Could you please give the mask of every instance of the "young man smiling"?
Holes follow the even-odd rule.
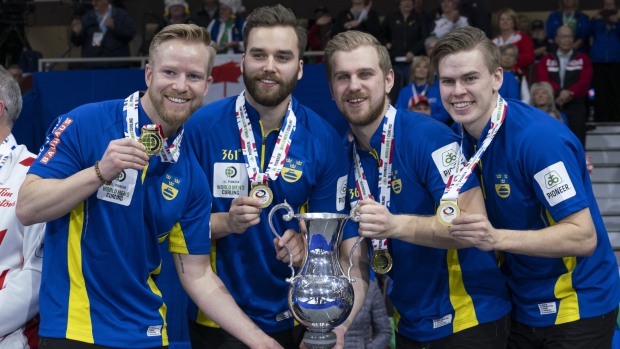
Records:
[[[484,213],[482,195],[475,176],[461,181],[452,178],[459,159],[458,138],[447,126],[425,115],[389,106],[388,94],[395,81],[387,49],[369,34],[353,31],[337,34],[326,46],[325,57],[328,79],[333,98],[342,114],[349,123],[355,139],[349,147],[350,165],[348,198],[353,206],[359,204],[359,235],[373,239],[373,269],[380,273],[387,273],[394,282],[389,296],[396,309],[396,348],[504,348],[508,334],[510,305],[508,292],[493,253],[482,251],[450,237],[445,226],[434,216],[436,212],[451,211],[450,207],[436,209],[449,197],[457,202],[463,214]],[[458,183],[458,190],[445,192],[447,181]]]
[[[432,64],[439,77],[442,101],[456,123],[460,123],[466,131],[462,146],[466,150],[476,150],[480,161],[476,173],[481,179],[488,218],[480,213],[453,219],[450,235],[486,251],[501,250],[502,269],[507,277],[513,306],[508,348],[610,348],[620,299],[620,284],[616,261],[592,189],[586,166],[583,147],[575,136],[541,111],[515,100],[505,100],[497,93],[503,81],[499,50],[478,28],[466,27],[450,33],[438,41],[431,55]]]

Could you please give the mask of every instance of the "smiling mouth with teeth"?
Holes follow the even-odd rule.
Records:
[[[472,102],[459,102],[457,103],[453,103],[454,106],[458,108],[460,108],[468,106],[474,103]]]
[[[356,103],[361,102],[367,99],[363,98],[356,98],[354,99],[349,99],[348,102],[352,103]]]
[[[179,98],[171,97],[167,97],[167,99],[173,102],[178,103],[184,103],[190,100],[188,99]]]

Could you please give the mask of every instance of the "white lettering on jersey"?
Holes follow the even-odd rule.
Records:
[[[449,324],[452,323],[452,314],[450,314],[438,319],[433,319],[433,328],[435,329]]]
[[[278,314],[276,317],[276,321],[282,321],[288,319],[292,317],[292,314],[290,310],[287,310],[283,312]]]
[[[344,209],[345,207],[346,196],[347,190],[347,175],[340,177],[337,182],[337,192],[336,199],[337,197],[336,205],[336,209],[339,211]]]
[[[552,314],[553,314],[557,313],[556,308],[556,303],[554,302],[550,302],[548,303],[544,303],[538,304],[538,305],[540,312],[541,315]]]
[[[546,199],[550,206],[553,206],[576,195],[576,191],[574,187],[563,162],[560,161],[542,170],[534,175],[535,180],[537,181]]]
[[[247,174],[246,163],[218,162],[214,164],[212,190],[214,197],[225,198],[235,198],[241,196],[247,196],[249,191],[248,184],[249,179]]]
[[[161,333],[162,325],[159,325],[155,326],[149,326],[148,330],[147,331],[147,336],[161,336]]]
[[[131,202],[138,176],[138,171],[134,169],[124,169],[115,180],[114,179],[110,185],[103,185],[98,189],[97,196],[98,199],[118,204],[128,207]]]
[[[456,161],[457,161],[457,156],[460,152],[459,146],[457,142],[452,143],[447,145],[434,151],[432,154],[432,158],[439,172],[442,177],[444,183],[448,183],[447,182],[450,176],[454,170]],[[464,161],[461,155],[460,161]]]

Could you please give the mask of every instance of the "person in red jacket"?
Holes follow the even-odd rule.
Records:
[[[588,56],[573,49],[574,34],[571,28],[567,26],[561,26],[556,33],[556,43],[559,49],[555,52],[551,52],[542,57],[538,67],[538,80],[549,82],[553,88],[555,96],[555,102],[559,110],[567,115],[569,127],[581,141],[585,148],[586,125],[587,115],[586,103],[588,90],[591,84],[592,76],[592,65]]]
[[[517,30],[518,17],[516,12],[509,8],[504,8],[498,12],[498,23],[500,30],[500,34],[491,40],[500,48],[509,44],[514,45],[518,51],[518,59],[514,67],[514,71],[524,75],[527,73],[526,67],[535,61],[534,47],[533,40],[525,33]]]

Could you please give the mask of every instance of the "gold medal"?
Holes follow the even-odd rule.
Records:
[[[438,208],[436,212],[436,216],[438,220],[442,225],[447,226],[451,226],[453,218],[459,217],[461,212],[456,200],[441,200],[440,206]]]
[[[249,197],[259,199],[261,202],[261,208],[265,208],[269,206],[273,200],[273,193],[271,189],[265,184],[260,184],[252,187],[252,188],[249,194]]]
[[[373,250],[373,256],[371,262],[372,268],[376,273],[381,274],[385,274],[391,270],[393,263],[392,258],[387,249],[381,250]]]
[[[145,146],[145,153],[150,156],[157,154],[161,152],[163,148],[164,139],[161,133],[161,125],[145,125],[142,129],[141,134],[138,141]]]

